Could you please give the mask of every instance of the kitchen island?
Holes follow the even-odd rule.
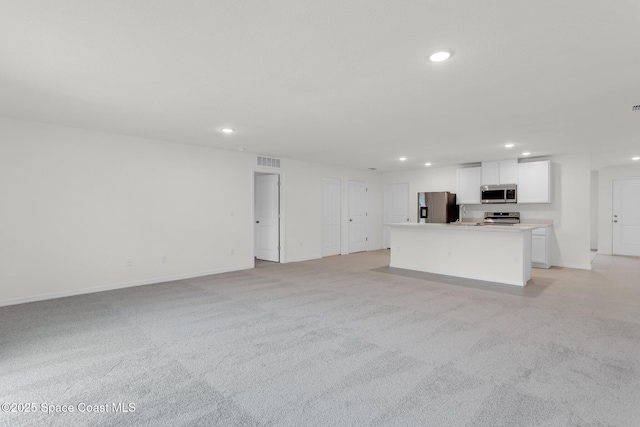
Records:
[[[473,223],[451,224],[435,224],[398,223],[390,225],[391,233],[390,237],[391,249],[390,266],[400,268],[520,286],[524,286],[531,277],[531,230],[536,229],[536,225],[519,224],[509,225],[473,225]]]

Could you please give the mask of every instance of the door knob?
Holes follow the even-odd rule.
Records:
[[[619,215],[614,215],[614,218],[617,218],[618,216]]]
[[[258,224],[261,222],[258,220],[255,221],[257,225]]]
[[[615,220],[612,222],[616,223],[619,221]]]
[[[354,220],[350,219],[348,220],[351,222]]]
[[[406,221],[409,222],[409,218],[407,218]]]

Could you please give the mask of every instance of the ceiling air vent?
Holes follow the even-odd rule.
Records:
[[[280,159],[261,156],[257,156],[257,164],[260,166],[272,167],[276,168],[280,168]]]
[[[632,111],[640,111],[640,105],[635,105],[633,106],[632,107]]]

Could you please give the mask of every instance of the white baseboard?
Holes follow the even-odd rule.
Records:
[[[299,258],[285,259],[284,263],[296,262],[309,261],[323,258],[322,254],[319,256],[301,257]],[[368,248],[365,252],[380,250],[383,248],[379,247],[374,249]],[[347,252],[341,252],[340,255],[349,255],[349,253]]]
[[[290,259],[285,260],[284,263],[299,262],[314,260],[319,259],[322,257],[312,256],[310,257],[305,257]]]
[[[60,298],[119,289],[154,284],[205,276],[235,271],[238,271],[255,268],[253,264],[247,266],[237,267],[226,269],[221,269],[202,272],[159,277],[155,278],[94,287],[68,291],[56,292],[38,295],[30,297],[12,299],[0,301],[0,307],[27,303],[45,300]]]
[[[551,265],[553,266],[567,268],[577,269],[588,270],[592,270],[592,268],[591,264],[568,263],[555,263]]]

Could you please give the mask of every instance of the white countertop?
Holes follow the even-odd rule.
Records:
[[[389,224],[385,224],[393,227],[399,227],[419,229],[430,229],[451,230],[493,232],[522,232],[532,230],[537,228],[550,226],[550,224],[536,224],[524,223],[509,225],[482,225],[476,226],[472,225],[463,225],[439,223],[391,223]],[[466,224],[467,222],[462,223]]]
[[[533,225],[537,228],[546,228],[553,227],[553,221],[551,220],[521,220],[521,225]]]

